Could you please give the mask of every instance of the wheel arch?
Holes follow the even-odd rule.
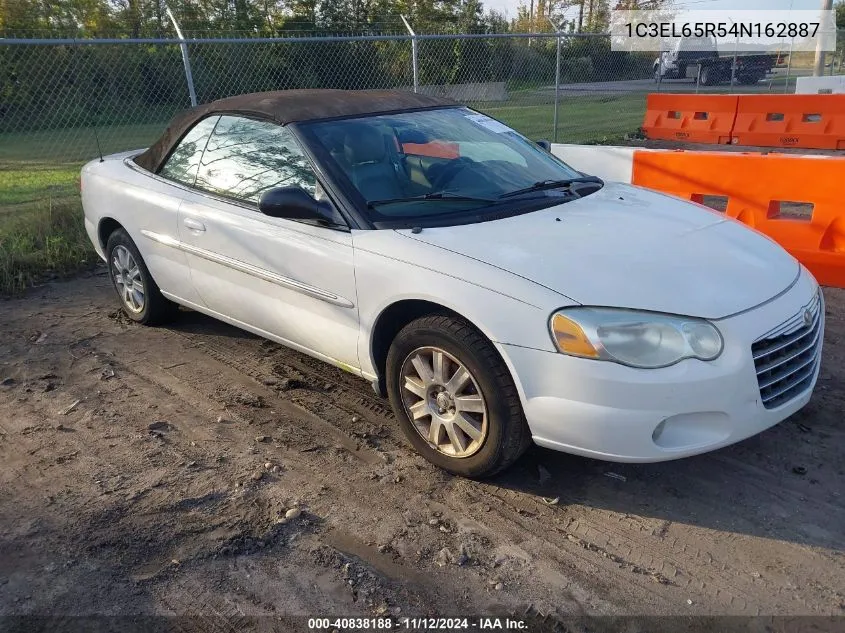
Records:
[[[483,336],[493,344],[493,340],[481,325],[476,321],[455,309],[441,303],[427,299],[404,298],[395,301],[384,307],[373,322],[369,344],[369,349],[372,365],[375,370],[376,376],[373,387],[382,397],[386,397],[385,374],[386,361],[389,348],[394,339],[401,329],[416,319],[433,314],[445,314],[459,318],[472,326]],[[513,377],[510,364],[502,359],[506,364]],[[502,356],[496,349],[497,355]]]
[[[108,262],[107,244],[110,236],[118,229],[123,229],[135,245],[144,260],[144,264],[153,280],[158,284],[158,280],[157,276],[150,267],[148,261],[140,251],[138,243],[125,226],[117,220],[108,216],[104,216],[99,221],[97,227],[97,238],[106,262]]]
[[[124,228],[122,224],[113,218],[109,217],[104,217],[99,220],[97,228],[97,236],[102,252],[108,256],[106,252],[106,246],[110,235],[117,229]]]

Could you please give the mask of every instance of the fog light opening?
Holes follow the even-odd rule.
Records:
[[[652,436],[652,440],[657,443],[659,438],[663,432],[666,423],[666,419],[664,419],[656,426],[653,432]]]
[[[724,412],[707,411],[678,414],[665,418],[656,426],[652,434],[654,444],[665,450],[685,450],[717,444],[726,440],[730,435],[732,429],[729,416]]]

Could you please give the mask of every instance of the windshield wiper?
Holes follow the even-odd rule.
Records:
[[[366,204],[370,207],[396,203],[423,201],[467,201],[491,204],[496,202],[496,200],[487,198],[466,196],[449,192],[437,192],[414,196],[370,201]]]
[[[585,176],[583,177],[555,180],[545,180],[537,182],[530,186],[502,194],[499,198],[506,198],[513,197],[527,193],[558,188],[568,187],[576,183],[589,183],[604,184],[602,180],[594,176]]]

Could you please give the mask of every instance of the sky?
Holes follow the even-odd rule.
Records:
[[[797,9],[808,10],[819,9],[821,5],[821,0],[676,0],[674,6],[678,8],[686,8],[698,10],[713,9],[723,10],[730,9],[745,9],[750,10],[761,9],[778,10]],[[521,0],[482,0],[485,6],[504,13],[511,18],[516,16],[517,8]],[[578,7],[571,8],[565,17],[569,19],[577,19]],[[530,0],[522,0],[524,4],[528,5]]]

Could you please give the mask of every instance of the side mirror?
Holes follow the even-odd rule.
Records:
[[[344,224],[343,220],[334,208],[327,203],[318,201],[300,186],[289,186],[270,189],[262,193],[259,199],[259,211],[265,215],[271,217],[318,223],[328,225]]]
[[[537,145],[549,152],[551,152],[551,145],[550,141],[543,139],[536,141]]]

